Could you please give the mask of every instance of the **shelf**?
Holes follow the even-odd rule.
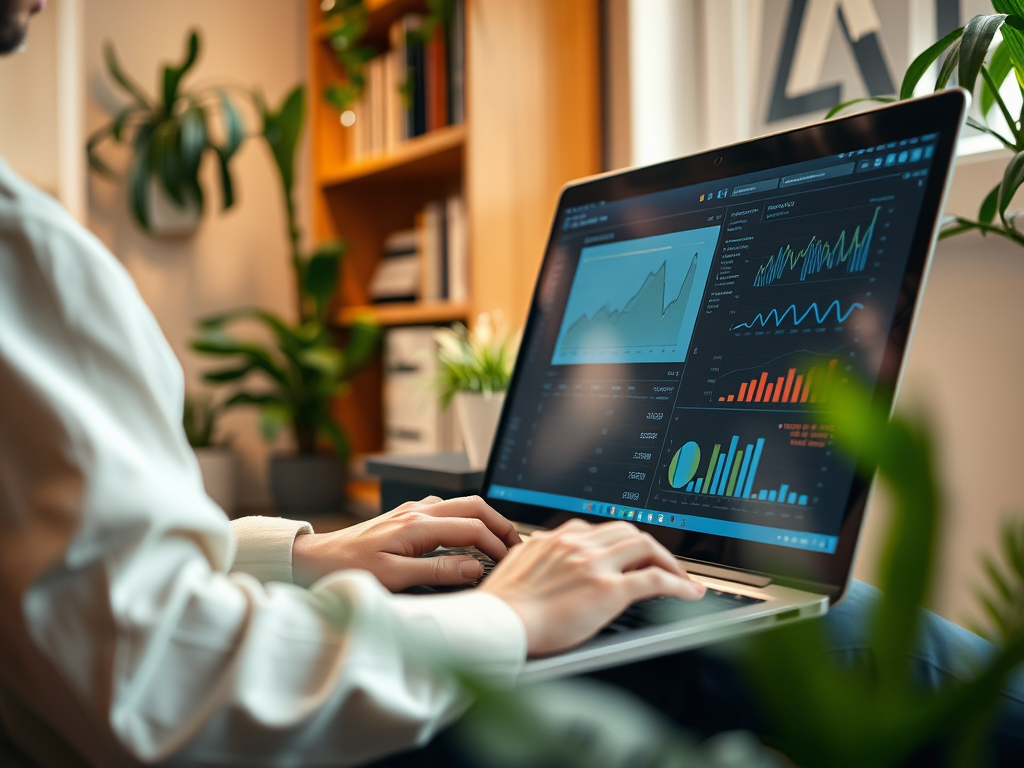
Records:
[[[469,305],[439,301],[438,302],[404,303],[373,305],[341,308],[337,321],[343,326],[349,325],[358,317],[370,315],[382,326],[392,326],[447,323],[467,320]]]
[[[390,154],[370,157],[356,162],[323,167],[317,176],[321,187],[333,187],[356,184],[398,184],[446,175],[456,176],[461,174],[466,133],[465,123],[435,130],[402,143],[396,151]]]

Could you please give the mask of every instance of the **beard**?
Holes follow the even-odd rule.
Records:
[[[0,0],[0,55],[11,53],[20,50],[25,44],[27,33],[27,26],[20,23],[18,17],[18,5],[17,0]]]

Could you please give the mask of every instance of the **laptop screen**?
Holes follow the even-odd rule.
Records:
[[[853,462],[835,449],[826,411],[831,394],[853,377],[871,383],[895,374],[882,370],[893,331],[907,305],[907,274],[915,273],[912,308],[948,165],[951,143],[959,125],[958,109],[943,123],[884,119],[892,109],[818,128],[796,156],[779,147],[802,131],[741,145],[737,162],[712,164],[703,181],[682,166],[698,157],[654,167],[661,173],[629,183],[648,168],[580,185],[563,195],[486,480],[485,495],[492,504],[563,512],[596,520],[622,519],[687,536],[658,536],[684,555],[698,543],[720,542],[701,558],[742,565],[744,549],[721,542],[836,555],[857,483]]]

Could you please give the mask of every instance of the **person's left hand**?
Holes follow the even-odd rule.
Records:
[[[521,539],[510,522],[476,496],[446,500],[431,496],[417,502],[408,502],[385,514],[351,527],[324,534],[297,535],[293,548],[293,579],[298,584],[307,586],[328,573],[346,569],[362,569],[371,572],[387,589],[396,592],[418,585],[456,586],[473,582],[482,576],[482,566],[475,558],[467,556],[420,557],[440,547],[463,547],[474,546],[497,562],[504,558],[511,546],[521,543]]]

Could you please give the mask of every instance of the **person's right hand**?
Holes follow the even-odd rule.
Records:
[[[574,518],[553,531],[534,534],[524,543],[513,547],[479,588],[498,596],[515,610],[525,624],[529,656],[552,654],[575,646],[593,635],[634,602],[663,595],[695,600],[703,596],[707,588],[688,577],[682,564],[651,536],[624,520],[593,525]]]

